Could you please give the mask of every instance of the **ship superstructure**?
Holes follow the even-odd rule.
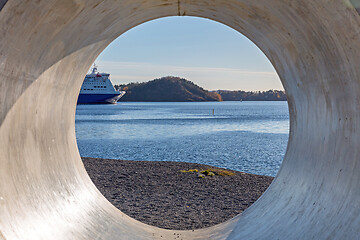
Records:
[[[102,73],[98,72],[96,64],[95,63],[90,74],[87,74],[81,87],[80,93],[78,99],[77,104],[95,104],[108,103],[113,104],[117,102],[125,93],[125,91],[117,91],[114,87],[109,78],[110,74],[106,73]]]

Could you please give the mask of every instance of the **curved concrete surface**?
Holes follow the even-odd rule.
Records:
[[[359,2],[355,0],[177,0],[45,0],[41,1],[1,0],[0,5],[0,232],[0,239],[56,239],[167,239],[226,239],[230,240],[247,239],[360,239],[360,61],[360,29]],[[272,185],[258,201],[241,215],[227,222],[211,228],[193,231],[172,231],[160,229],[140,223],[126,216],[109,203],[94,186],[85,171],[77,149],[74,126],[76,100],[85,73],[100,52],[112,41],[122,33],[141,23],[157,18],[176,15],[185,15],[209,18],[226,24],[244,34],[256,43],[273,63],[288,94],[291,126],[288,148],[281,170]]]

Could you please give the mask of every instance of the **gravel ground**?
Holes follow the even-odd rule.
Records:
[[[197,172],[181,172],[181,170],[195,169],[200,170],[213,169],[222,170],[207,165],[179,162],[163,162],[135,161],[83,158],[84,164],[92,180],[105,197],[114,205],[124,213],[142,222],[155,226],[167,229],[188,230],[212,226],[230,219],[243,211],[258,199],[274,179],[272,177],[256,175],[233,171],[234,176],[222,176],[218,175],[199,178]]]

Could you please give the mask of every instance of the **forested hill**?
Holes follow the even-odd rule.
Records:
[[[164,77],[147,82],[141,83],[132,83],[125,85],[116,85],[115,88],[120,89],[126,91],[126,94],[119,100],[122,101],[152,102],[188,102],[211,101],[222,101],[221,97],[218,93],[214,92],[210,92],[183,78],[168,76],[169,77]]]
[[[284,91],[277,90],[259,91],[252,91],[248,92],[239,90],[237,91],[221,90],[217,90],[216,93],[220,94],[224,102],[225,101],[285,101],[287,100],[286,95]]]
[[[164,77],[147,82],[141,83],[133,83],[122,85],[115,85],[115,89],[120,89],[126,91],[126,93],[119,101],[149,102],[188,102],[211,101],[285,101],[287,100],[285,92],[279,90],[257,91],[248,91],[236,90],[234,91],[226,90],[208,91],[183,78],[168,76],[169,77]]]

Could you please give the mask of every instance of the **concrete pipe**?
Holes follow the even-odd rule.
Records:
[[[0,0],[0,230],[0,240],[27,239],[35,240],[46,239],[132,239],[192,239],[232,240],[245,239],[360,239],[360,15],[360,2],[355,0],[132,0]],[[283,165],[272,185],[258,201],[242,214],[227,222],[210,228],[192,231],[175,231],[165,230],[143,224],[125,215],[109,203],[95,187],[86,173],[77,148],[75,134],[75,117],[76,101],[85,73],[101,51],[118,36],[137,25],[156,18],[180,15],[203,17],[223,23],[242,33],[252,40],[268,57],[276,69],[288,94],[290,115],[290,137]]]

